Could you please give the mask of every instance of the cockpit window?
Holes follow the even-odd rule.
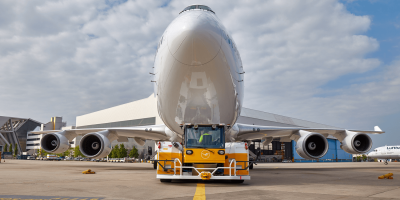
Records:
[[[213,12],[208,6],[200,5],[198,5],[198,9],[206,10],[209,11]]]
[[[185,11],[195,9],[199,9],[209,11],[215,14],[215,12],[211,10],[208,6],[202,5],[191,5],[193,6],[189,6],[184,9],[184,10],[179,13],[180,14]]]

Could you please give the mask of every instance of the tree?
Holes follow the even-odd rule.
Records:
[[[138,158],[139,154],[138,153],[138,148],[137,150],[135,146],[132,147],[134,148],[130,151],[129,156],[129,157],[134,158]]]
[[[78,156],[82,157],[85,157],[81,152],[78,145],[76,147],[75,145],[74,152],[74,157],[80,157]]]
[[[58,157],[65,157],[70,155],[70,149],[68,149],[68,150],[62,153],[56,154]]]
[[[367,157],[364,153],[362,156],[363,161],[367,161],[368,158]]]
[[[79,146],[75,146],[74,151],[74,157],[79,157],[80,153],[81,153],[79,149]]]
[[[17,156],[18,152],[18,148],[17,144],[15,144],[14,153],[15,156]]]
[[[119,149],[118,145],[115,145],[111,153],[112,153],[111,158],[119,158]]]
[[[7,152],[8,150],[8,145],[6,143],[4,147],[4,152]]]
[[[38,151],[38,155],[41,157],[46,157],[48,153],[42,149],[39,149]]]
[[[119,153],[119,158],[122,158],[127,157],[127,149],[125,149],[124,144],[120,144]]]
[[[12,144],[10,144],[8,152],[12,152],[10,153],[14,152],[12,150]]]
[[[68,156],[69,158],[71,156],[71,152],[72,148],[69,148],[68,150],[64,152],[64,157]]]

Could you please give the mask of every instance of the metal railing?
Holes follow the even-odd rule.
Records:
[[[179,171],[179,175],[182,176],[183,169],[194,169],[198,174],[199,177],[201,174],[202,173],[198,170],[213,170],[211,174],[212,175],[219,169],[229,169],[229,176],[232,176],[232,170],[234,170],[234,176],[236,176],[236,172],[239,170],[246,170],[249,168],[249,164],[246,168],[242,169],[237,169],[237,162],[242,162],[246,163],[250,161],[236,161],[235,159],[231,159],[229,165],[229,167],[225,167],[207,168],[198,168],[191,166],[182,166],[182,162],[177,158],[173,159],[175,160],[150,160],[156,162],[157,162],[160,167],[165,171],[167,171],[173,168],[166,168],[166,162],[173,162],[174,164],[174,175],[177,175],[176,170],[177,168],[181,169]],[[163,166],[161,163],[162,161],[164,164]],[[178,165],[177,166],[177,161],[180,164]]]
[[[207,168],[197,168],[193,166],[183,166],[181,161],[177,158],[173,159],[175,160],[151,160],[149,161],[157,162],[157,166],[160,166],[164,171],[172,170],[173,169],[174,171],[174,176],[177,175],[176,170],[179,169],[179,176],[183,176],[183,169],[190,169],[195,170],[198,174],[200,177],[202,172],[198,171],[201,170],[213,170],[210,175],[214,176],[214,173],[218,171],[218,169],[228,169],[229,171],[229,176],[232,176],[232,169],[234,171],[234,175],[233,176],[236,176],[237,171],[242,170],[248,170],[251,164],[256,162],[252,161],[237,161],[234,159],[230,159],[229,167],[225,167]],[[248,164],[244,169],[242,166],[242,169],[237,169],[237,163],[239,162],[248,163]],[[166,168],[166,162],[173,162],[174,166],[170,168]],[[157,157],[159,158],[159,152],[156,153]],[[162,161],[164,165],[161,164]],[[178,163],[179,165],[176,164]],[[158,167],[157,168],[158,171]]]
[[[202,172],[197,171],[200,170],[213,170],[211,173],[212,177],[218,169],[229,169],[229,176],[232,176],[232,170],[234,170],[234,176],[236,176],[236,173],[238,169],[236,169],[236,165],[237,161],[235,159],[231,159],[230,164],[229,162],[229,167],[225,167],[207,168],[198,168],[191,166],[182,166],[182,165],[181,161],[177,158],[175,158],[174,163],[174,175],[176,175],[176,169],[179,168],[179,175],[182,176],[183,169],[194,169],[198,174],[200,177]],[[179,166],[176,165],[177,162],[179,162]],[[246,167],[246,169],[239,169],[241,170],[245,170],[249,167]],[[238,161],[241,162],[249,162],[247,161]],[[233,163],[233,167],[232,169],[232,165]]]

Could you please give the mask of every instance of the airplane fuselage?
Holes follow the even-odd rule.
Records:
[[[384,159],[400,159],[400,146],[382,146],[384,147],[379,147],[375,149],[367,155],[371,158]]]
[[[179,134],[183,134],[180,124],[222,124],[231,125],[235,124],[240,113],[243,100],[243,73],[244,73],[240,56],[235,44],[217,17],[213,12],[198,9],[182,12],[168,27],[163,34],[159,42],[154,67],[154,93],[157,99],[158,112],[165,125],[173,131]]]

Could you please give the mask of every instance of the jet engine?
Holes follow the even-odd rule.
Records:
[[[92,133],[89,133],[83,136],[80,142],[80,146],[79,146],[81,153],[85,156],[89,158],[102,158],[107,156],[111,151],[111,141],[118,139],[116,135],[109,132],[109,131],[105,130],[105,131],[96,132]]]
[[[65,132],[63,131],[61,132],[53,133],[49,133],[43,136],[43,137],[41,140],[41,148],[47,152],[54,153],[61,153],[66,151],[69,147],[69,141],[65,135]]]
[[[300,131],[292,135],[293,138],[296,142],[296,152],[302,157],[306,159],[317,159],[322,157],[327,153],[328,149],[328,143],[326,138],[322,135],[318,133],[311,132],[305,131],[300,130]]]
[[[360,133],[349,131],[344,132],[346,133],[339,134],[341,135],[337,137],[341,143],[341,144],[340,148],[344,150],[346,152],[352,154],[362,154],[367,152],[371,149],[372,145],[372,141],[370,137],[366,134],[364,133]]]

